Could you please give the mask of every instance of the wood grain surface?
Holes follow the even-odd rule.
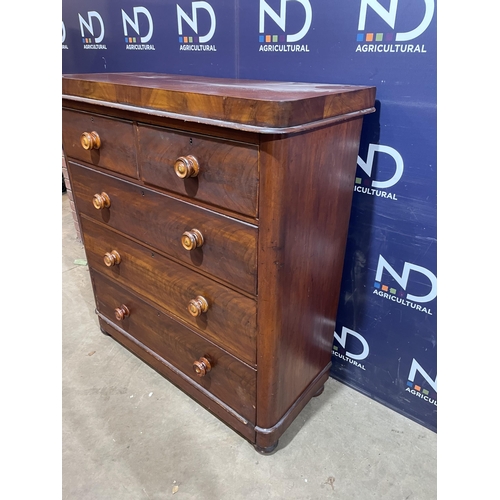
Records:
[[[64,95],[81,97],[167,111],[175,113],[229,122],[249,124],[262,127],[288,127],[320,120],[367,109],[373,106],[375,88],[318,83],[280,82],[238,80],[150,73],[109,73],[105,74],[63,75],[62,88]]]
[[[256,293],[256,266],[257,232],[256,227],[196,206],[141,186],[115,178],[69,161],[68,165],[76,206],[81,213],[102,222],[159,250],[178,260],[212,275],[250,293]],[[181,237],[184,232],[194,228],[201,230],[205,240],[203,246],[191,251],[185,250],[181,243]],[[106,192],[111,201],[110,209],[96,210],[92,203],[94,193]]]
[[[136,295],[107,279],[98,273],[92,272],[92,280],[96,294],[98,311],[133,337],[179,369],[191,379],[225,402],[243,416],[253,422],[255,421],[255,371],[232,356],[156,309]],[[204,377],[198,377],[193,369],[193,363],[202,356],[209,356],[213,363],[213,369]],[[129,308],[130,315],[121,321],[116,320],[113,310],[123,304]]]
[[[84,216],[81,221],[87,258],[90,266],[110,278],[142,295],[225,349],[252,365],[256,365],[256,301],[249,298],[156,253],[104,226],[92,221]],[[189,301],[199,295],[203,296],[208,302],[209,306],[207,312],[198,317],[191,316],[187,308]],[[105,266],[103,255],[114,250],[121,256],[121,264],[110,267]]]

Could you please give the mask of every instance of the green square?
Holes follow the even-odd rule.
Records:
[[[333,346],[333,350],[338,351],[338,347],[337,346]]]
[[[422,390],[424,391],[422,391],[424,395],[428,395],[429,393],[429,391],[425,389]]]
[[[377,33],[376,36],[375,40],[378,41],[383,41],[383,33]]]
[[[362,183],[362,179],[358,177],[355,178],[355,182],[356,184],[360,184]]]
[[[193,37],[189,37],[189,43],[192,43],[193,41]]]
[[[133,37],[133,43],[136,43],[137,39],[136,41],[136,37]]]
[[[272,37],[272,41],[274,42],[278,42],[278,37],[277,35],[273,35]]]
[[[396,294],[396,289],[394,288],[390,288],[390,293],[395,294]]]

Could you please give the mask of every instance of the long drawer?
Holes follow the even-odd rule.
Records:
[[[111,278],[157,304],[236,356],[252,365],[256,365],[256,301],[241,294],[145,248],[141,245],[83,216],[81,220],[86,253],[90,267]],[[207,310],[203,312],[199,305],[203,303],[199,297],[206,300]],[[108,258],[110,254],[118,257]]]
[[[81,112],[63,109],[62,114],[62,137],[63,147],[66,155],[99,167],[103,168],[132,177],[137,178],[136,141],[133,122]],[[83,133],[97,133],[99,144],[94,144],[97,148],[84,149],[81,143],[81,137]]]
[[[146,183],[153,185],[199,200],[253,217],[257,217],[258,165],[258,147],[255,145],[226,140],[163,128],[138,124],[138,162],[141,179]]]
[[[92,278],[96,299],[98,312],[142,344],[173,365],[194,381],[225,403],[251,422],[255,422],[256,388],[256,371],[220,349],[216,346],[153,307],[131,292],[93,271]]]
[[[103,223],[158,249],[180,261],[191,265],[252,294],[256,293],[256,271],[257,227],[194,205],[133,183],[122,180],[69,161],[68,165],[70,172],[73,192],[79,212]],[[182,242],[185,233],[194,234],[194,229],[200,232],[203,238],[202,245],[186,251]],[[109,200],[109,207],[95,209],[95,195]]]

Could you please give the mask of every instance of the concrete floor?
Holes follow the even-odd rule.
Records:
[[[437,497],[436,434],[332,379],[327,382],[323,395],[311,401],[282,437],[277,452],[266,457],[258,454],[250,444],[113,340],[99,331],[87,266],[74,264],[76,259],[86,259],[83,247],[77,240],[67,194],[62,194],[63,342],[62,388],[63,402],[62,499],[67,500],[158,500],[168,498],[206,500],[328,499],[345,500],[431,500]]]

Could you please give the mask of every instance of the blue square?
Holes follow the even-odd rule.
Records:
[[[407,383],[408,388],[409,387],[413,387],[413,383],[409,381]]]
[[[82,42],[85,44],[86,43],[86,39],[84,38],[82,38]]]
[[[364,41],[364,35],[363,33],[359,33],[357,36],[357,41],[360,42]]]
[[[128,43],[128,37],[125,37],[125,43]]]
[[[264,35],[260,35],[259,37],[259,41],[260,43],[264,43]]]
[[[374,285],[375,288],[380,289],[381,285],[379,282],[375,282]]]
[[[183,37],[181,36],[179,36],[179,43],[181,43],[182,45],[183,41]]]

